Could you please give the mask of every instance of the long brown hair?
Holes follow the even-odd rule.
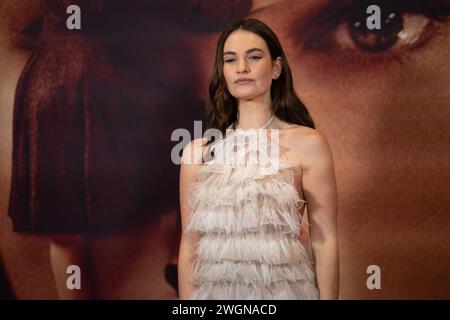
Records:
[[[305,126],[315,128],[314,122],[307,109],[295,92],[291,71],[287,60],[278,38],[268,25],[256,19],[243,19],[228,25],[218,39],[215,61],[212,74],[210,79],[208,99],[206,105],[206,129],[214,128],[220,130],[224,136],[228,127],[236,121],[238,108],[237,101],[230,93],[226,84],[223,73],[223,56],[224,44],[231,33],[237,30],[243,30],[252,32],[263,38],[267,44],[272,60],[281,57],[282,71],[279,77],[272,82],[271,91],[272,102],[271,107],[273,114],[280,119],[286,122]]]

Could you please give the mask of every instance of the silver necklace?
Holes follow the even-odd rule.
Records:
[[[261,127],[257,129],[264,129],[270,125],[273,120],[275,116],[275,114],[273,114],[270,118],[262,127]],[[238,129],[244,130],[245,129],[241,129],[238,122],[236,120],[236,124],[235,128]]]

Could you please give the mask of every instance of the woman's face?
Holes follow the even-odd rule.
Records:
[[[250,31],[237,30],[230,34],[224,45],[223,60],[224,61],[223,68],[224,77],[230,94],[238,100],[270,99],[270,89],[273,79],[279,76],[280,63],[277,59],[274,64],[265,40],[258,35]],[[247,79],[240,82],[239,79]]]

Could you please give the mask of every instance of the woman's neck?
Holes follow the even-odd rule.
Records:
[[[271,117],[273,115],[270,107],[270,103],[264,103],[252,101],[240,101],[238,108],[237,123],[237,127],[244,130],[261,128]]]

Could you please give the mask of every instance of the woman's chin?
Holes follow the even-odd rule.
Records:
[[[233,96],[239,101],[248,101],[253,100],[257,97],[259,96],[255,94],[237,94]]]

